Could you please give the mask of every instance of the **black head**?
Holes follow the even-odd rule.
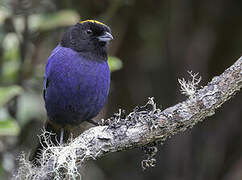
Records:
[[[61,41],[61,45],[64,47],[67,47],[72,49],[76,51],[80,54],[84,56],[89,59],[96,60],[107,60],[107,50],[109,42],[109,41],[113,39],[110,29],[108,26],[98,21],[92,20],[85,20],[87,21],[82,21],[71,27],[70,27],[64,35]]]

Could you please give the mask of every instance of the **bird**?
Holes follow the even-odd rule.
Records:
[[[58,45],[52,52],[47,61],[45,69],[43,85],[43,96],[47,113],[47,120],[45,124],[45,129],[53,134],[59,142],[61,144],[66,142],[70,135],[70,127],[77,126],[85,121],[92,122],[93,124],[92,118],[98,115],[105,103],[109,94],[110,82],[110,72],[107,60],[108,58],[108,47],[110,42],[113,38],[110,28],[102,22],[95,20],[85,20],[77,23],[67,29]],[[32,160],[36,158],[41,152],[45,143],[42,139],[34,154]]]

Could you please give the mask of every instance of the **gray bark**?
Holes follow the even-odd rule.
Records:
[[[53,153],[47,158],[43,157],[42,167],[38,168],[33,168],[32,175],[31,174],[32,179],[50,179],[56,176],[57,171],[61,177],[61,172],[67,172],[69,167],[68,161],[72,161],[75,160],[75,164],[70,171],[73,175],[73,170],[90,159],[97,159],[114,152],[140,147],[157,142],[162,142],[173,135],[192,127],[197,123],[202,121],[207,117],[212,116],[219,107],[224,103],[234,96],[240,89],[242,85],[242,56],[232,66],[225,70],[223,74],[215,77],[207,85],[196,92],[193,97],[191,97],[184,101],[166,109],[163,111],[157,108],[151,97],[148,102],[144,107],[136,108],[133,112],[128,115],[123,117],[121,112],[106,121],[106,125],[102,125],[88,129],[66,146],[60,146],[57,154]],[[60,167],[64,168],[65,170],[60,171]],[[22,174],[24,171],[22,168]]]

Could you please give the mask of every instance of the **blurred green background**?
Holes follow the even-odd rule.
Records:
[[[205,0],[201,1],[183,0],[91,0],[0,0],[0,180],[9,179],[16,166],[16,157],[22,150],[28,155],[37,142],[37,135],[40,131],[46,118],[46,114],[42,97],[42,88],[44,68],[46,61],[52,50],[56,46],[67,27],[81,20],[90,19],[97,19],[110,26],[115,39],[111,44],[109,61],[112,72],[111,90],[108,101],[103,111],[98,118],[109,117],[120,108],[126,109],[128,113],[137,105],[144,105],[148,97],[154,97],[159,107],[166,108],[186,98],[179,92],[178,78],[188,78],[187,71],[199,72],[203,79],[200,85],[205,85],[212,77],[220,74],[240,57],[242,50],[242,1],[236,0]],[[167,180],[242,180],[242,93],[240,93],[218,110],[216,114],[194,128],[172,138],[159,147],[156,167],[143,171],[140,163],[145,154],[139,149],[112,154],[102,159],[88,164],[83,171],[83,177],[87,180],[121,180],[125,179],[136,180],[160,179]]]

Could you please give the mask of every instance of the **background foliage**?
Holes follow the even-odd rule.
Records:
[[[30,152],[37,142],[37,136],[46,118],[46,114],[41,93],[43,80],[44,66],[51,51],[57,44],[66,28],[80,20],[91,19],[96,19],[104,22],[111,27],[115,39],[111,44],[109,62],[112,72],[111,92],[107,103],[103,111],[98,118],[110,116],[120,108],[130,111],[138,104],[142,105],[146,102],[147,98],[153,96],[158,104],[165,108],[185,99],[180,93],[177,78],[187,77],[187,71],[199,72],[203,78],[202,85],[221,72],[230,65],[241,55],[242,29],[241,19],[242,15],[242,1],[236,0],[203,1],[151,0],[60,0],[0,0],[0,179],[7,179],[12,174],[16,164],[15,160],[20,151]],[[141,149],[114,154],[100,160],[89,163],[83,171],[84,179],[91,180],[97,179],[110,180],[134,179],[144,180],[148,179],[181,180],[198,180],[202,179],[213,180],[242,180],[242,118],[241,103],[242,97],[240,93],[215,114],[210,120],[200,124],[191,130],[177,135],[162,145],[156,159],[158,163],[156,167],[143,172],[140,163],[144,155]]]

